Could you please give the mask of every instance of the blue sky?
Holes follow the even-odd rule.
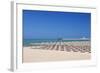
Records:
[[[80,38],[84,36],[85,37],[90,38],[91,30],[90,32],[91,28],[91,14],[89,13],[84,13],[68,12],[60,12],[48,11],[44,11],[28,10],[23,10],[23,37],[26,39],[35,39],[39,38],[37,39],[54,38]]]

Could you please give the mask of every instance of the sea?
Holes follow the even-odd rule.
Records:
[[[23,46],[30,46],[32,42],[33,43],[41,43],[45,42],[43,43],[48,42],[55,42],[59,41],[66,42],[71,42],[84,41],[91,41],[88,39],[83,39],[85,40],[81,39],[76,39],[78,40],[72,39],[73,40],[69,39],[71,40],[66,39],[68,40],[64,40],[52,39],[23,39]]]

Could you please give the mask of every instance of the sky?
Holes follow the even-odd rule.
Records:
[[[84,37],[88,38],[92,37],[90,36],[91,32],[91,15],[90,13],[86,13],[72,12],[61,12],[51,11],[47,11],[31,10],[23,10],[23,38],[26,39],[48,39],[63,38],[80,38]]]

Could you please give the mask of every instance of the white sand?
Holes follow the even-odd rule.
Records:
[[[54,50],[47,50],[37,49],[33,49],[29,47],[24,47],[23,50],[23,62],[36,62],[49,61],[60,61],[67,60],[65,61],[70,60],[81,60],[90,59],[91,57],[91,53],[85,52],[87,53],[73,52],[60,51]]]

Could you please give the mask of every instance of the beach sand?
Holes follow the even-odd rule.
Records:
[[[23,62],[27,63],[34,62],[39,62],[52,61],[62,61],[66,60],[64,61],[73,60],[84,60],[92,58],[91,57],[91,53],[87,52],[83,53],[79,52],[75,52],[71,51],[72,52],[61,51],[57,50],[59,51],[55,50],[51,50],[37,49],[33,49],[30,47],[23,47]]]

